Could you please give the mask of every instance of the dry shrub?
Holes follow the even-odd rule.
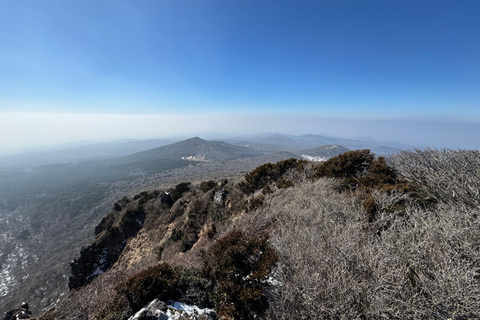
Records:
[[[209,181],[202,181],[199,186],[199,188],[201,191],[205,193],[214,188],[218,185],[215,181],[211,180],[207,180]]]
[[[294,169],[295,170],[290,170],[286,172],[283,176],[287,181],[291,181],[294,185],[314,179],[318,165],[318,163],[314,162],[310,162],[302,161],[302,164]]]
[[[252,319],[263,313],[268,305],[264,292],[267,285],[265,281],[277,259],[277,255],[274,249],[269,245],[267,235],[250,235],[238,229],[234,229],[213,244],[208,250],[205,256],[205,273],[213,280],[215,287],[213,294],[216,305],[216,309],[220,316],[236,319]]]
[[[363,210],[361,196],[354,194],[348,195],[335,192],[336,181],[321,179],[314,182],[307,182],[294,188],[284,190],[281,197],[272,197],[270,206],[262,208],[257,215],[259,221],[277,221],[278,227],[271,234],[271,243],[279,254],[279,265],[275,274],[276,286],[270,290],[270,301],[269,318],[274,319],[411,319],[458,319],[478,317],[480,298],[479,272],[480,268],[480,226],[477,212],[464,205],[439,204],[435,209],[428,210],[419,206],[401,191],[382,192],[377,190],[371,193],[378,208],[378,219],[372,224]]]
[[[392,157],[389,161],[400,175],[413,182],[426,193],[434,198],[438,201],[450,203],[461,203],[473,208],[480,206],[480,152],[477,150],[452,150],[446,149],[442,150],[426,149],[424,150],[404,151]]]
[[[274,164],[270,163],[267,163],[258,167],[251,172],[245,175],[245,179],[238,184],[239,188],[246,194],[251,194],[258,190],[260,190],[270,183],[276,182],[279,188],[284,188],[292,186],[293,182],[285,178],[285,174],[292,170],[302,170],[302,168],[306,163],[306,161],[292,158],[290,159],[280,161]]]
[[[264,215],[270,215],[271,219],[279,221],[279,227],[271,234],[271,243],[279,253],[280,264],[275,277],[280,284],[272,292],[272,306],[270,315],[272,319],[323,319],[339,317],[353,318],[365,312],[369,307],[368,295],[373,270],[372,261],[372,241],[365,232],[365,216],[358,199],[341,195],[331,190],[338,184],[331,180],[320,179],[313,183],[306,183],[294,189],[288,189]]]
[[[148,268],[133,276],[115,288],[119,294],[125,296],[133,310],[138,310],[153,300],[157,298],[163,301],[166,301],[175,297],[175,286],[181,270],[166,263],[162,263],[155,266]]]
[[[340,178],[343,182],[339,190],[354,190],[360,188],[368,191],[372,189],[389,189],[393,186],[398,187],[400,182],[394,169],[388,165],[386,159],[382,157],[375,158],[374,154],[369,150],[361,150],[349,151],[332,158],[318,165],[315,173],[316,177],[321,177]]]
[[[210,298],[210,293],[212,290],[212,283],[210,279],[202,275],[202,270],[198,268],[192,267],[173,266],[164,262],[148,268],[130,277],[114,289],[118,292],[117,301],[128,301],[127,306],[127,310],[138,310],[146,305],[155,299],[159,299],[163,301],[174,300],[194,304],[201,307],[211,307],[213,304]]]
[[[265,198],[262,194],[258,194],[260,195],[254,196],[249,200],[249,203],[248,210],[253,210],[262,206],[264,202]]]
[[[131,271],[125,271],[111,270],[107,273],[105,273],[95,279],[89,284],[83,287],[78,290],[74,290],[55,307],[55,309],[44,314],[41,318],[42,320],[81,319],[102,319],[105,315],[105,310],[110,310],[111,313],[126,314],[129,305],[123,300],[119,298],[114,288],[121,282],[131,276]]]
[[[414,205],[406,206],[406,219],[396,219],[388,229],[382,233],[376,247],[376,289],[373,296],[372,311],[401,318],[466,319],[480,316],[478,309],[480,303],[478,273],[480,266],[480,224],[476,214],[464,206],[453,206],[441,203],[435,210],[426,210]]]

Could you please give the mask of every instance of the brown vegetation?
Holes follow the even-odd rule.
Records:
[[[124,218],[131,220],[145,213],[145,241],[151,241],[152,257],[143,259],[143,269],[138,272],[122,269],[122,257],[115,267],[78,291],[73,291],[63,303],[73,311],[78,307],[84,318],[122,319],[155,298],[179,300],[204,306],[214,306],[221,317],[237,319],[263,318],[268,319],[466,319],[479,317],[480,294],[480,215],[479,196],[480,154],[468,151],[434,150],[404,152],[389,159],[377,158],[366,149],[346,153],[321,164],[308,163],[291,159],[275,164],[266,164],[249,173],[240,184],[230,183],[221,187],[229,191],[224,206],[214,205],[213,196],[219,184],[209,181],[191,185],[187,183],[177,185],[178,196],[176,202],[167,205],[160,202],[161,192],[151,197],[147,193],[127,204],[119,200],[120,211],[115,210],[103,220],[98,230],[107,232],[118,215],[142,200],[141,211],[135,211]],[[102,305],[89,296],[93,292],[103,297]],[[105,286],[101,291],[97,286],[101,283]]]
[[[263,314],[269,304],[264,292],[267,287],[266,280],[278,257],[274,249],[269,245],[267,236],[249,235],[239,229],[234,229],[214,243],[208,250],[206,255],[205,272],[215,284],[213,295],[218,314],[227,318],[240,319],[251,319]]]
[[[242,191],[248,194],[254,193],[255,191],[260,190],[269,184],[275,182],[279,188],[289,187],[293,185],[292,182],[284,178],[285,173],[293,169],[301,170],[302,167],[307,161],[291,158],[291,159],[280,161],[275,164],[269,163],[260,166],[251,172],[245,175],[244,181],[240,182],[239,186]]]

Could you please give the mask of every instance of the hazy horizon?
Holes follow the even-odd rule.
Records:
[[[339,137],[369,136],[378,140],[392,140],[420,147],[453,148],[480,148],[480,63],[480,42],[474,40],[480,27],[480,2],[469,0],[460,4],[447,1],[298,1],[268,0],[264,1],[178,0],[129,2],[84,0],[67,2],[26,0],[0,2],[0,27],[8,32],[0,33],[0,155],[28,148],[61,144],[82,140],[154,139],[174,136],[229,135],[270,132],[301,134],[324,132]]]
[[[86,114],[26,113],[4,113],[0,119],[0,157],[8,155],[51,147],[59,147],[83,141],[104,142],[132,139],[144,140],[153,139],[184,139],[195,136],[211,139],[270,133],[289,134],[293,135],[316,134],[345,138],[369,137],[378,141],[393,141],[416,147],[479,149],[480,145],[474,137],[480,136],[480,126],[477,122],[416,119],[350,119],[297,116],[215,115],[164,115],[132,114]]]

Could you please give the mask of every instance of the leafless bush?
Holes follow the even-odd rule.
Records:
[[[301,183],[310,180],[314,178],[316,169],[317,169],[318,163],[312,162],[306,162],[302,164],[304,165],[298,167],[293,170],[290,170],[285,173],[285,179],[291,181],[295,184]]]
[[[478,308],[480,304],[480,284],[478,280],[480,263],[480,222],[467,206],[440,204],[436,209],[428,211],[413,205],[407,206],[407,219],[397,219],[388,230],[383,233],[375,245],[375,261],[376,265],[374,277],[376,283],[372,298],[372,313],[383,314],[389,317],[408,318],[458,319],[479,317]]]
[[[399,174],[411,181],[415,182],[426,192],[438,201],[450,203],[462,203],[471,207],[478,207],[480,204],[480,152],[477,150],[452,150],[446,149],[442,150],[427,149],[423,150],[404,151],[392,157],[389,161],[395,168]]]
[[[278,222],[278,227],[271,235],[271,243],[280,254],[280,261],[274,277],[277,283],[270,292],[271,302],[270,319],[353,319],[357,318],[412,319],[457,319],[478,317],[478,307],[480,303],[480,251],[480,223],[476,212],[463,205],[440,204],[429,211],[421,207],[400,192],[376,192],[372,194],[380,209],[404,200],[404,214],[396,215],[387,210],[379,212],[379,218],[371,224],[362,208],[360,197],[355,194],[347,195],[333,192],[335,181],[321,179],[314,182],[307,182],[295,188],[283,190],[282,196],[271,201],[271,205],[258,214],[259,219],[270,219]],[[387,222],[381,233],[377,232],[377,224]]]
[[[279,227],[271,236],[273,246],[280,254],[280,263],[276,276],[280,284],[274,292],[271,310],[271,319],[315,319],[344,316],[350,319],[364,313],[368,306],[368,295],[372,274],[372,241],[363,231],[365,227],[365,215],[357,198],[344,196],[332,191],[333,181],[321,179],[313,183],[308,183],[284,193],[283,199],[271,207],[271,214],[280,221]]]
[[[113,304],[117,295],[114,289],[117,285],[133,274],[133,271],[121,271],[111,270],[98,277],[86,286],[78,290],[71,291],[69,295],[55,307],[55,310],[46,313],[42,320],[59,319],[99,319],[102,312]]]

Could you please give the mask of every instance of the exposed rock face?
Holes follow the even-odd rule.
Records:
[[[224,205],[224,201],[226,197],[226,196],[229,192],[227,190],[223,189],[221,190],[216,192],[214,198],[214,203],[218,206],[222,206]]]
[[[72,273],[69,278],[69,289],[76,289],[92,281],[97,276],[108,270],[118,258],[119,254],[121,253],[125,246],[122,235],[118,234],[110,238],[115,244],[113,247],[111,242],[110,244],[103,241],[99,243],[95,243],[82,250],[79,257],[70,262]]]
[[[145,320],[152,320],[156,319],[167,320],[169,319],[168,315],[165,312],[167,311],[167,307],[165,303],[156,299],[136,313],[135,315],[129,318],[129,320],[136,320],[140,319]]]
[[[70,289],[77,289],[91,282],[94,278],[108,270],[117,260],[125,247],[128,238],[136,235],[143,226],[145,215],[142,207],[130,208],[121,212],[113,211],[105,217],[96,229],[97,238],[91,245],[81,250],[80,256],[71,262],[71,273],[68,284]]]
[[[29,306],[26,302],[22,303],[21,307],[17,309],[9,310],[5,315],[3,319],[6,320],[28,319],[36,319],[34,318],[33,318],[30,311],[29,310]]]

